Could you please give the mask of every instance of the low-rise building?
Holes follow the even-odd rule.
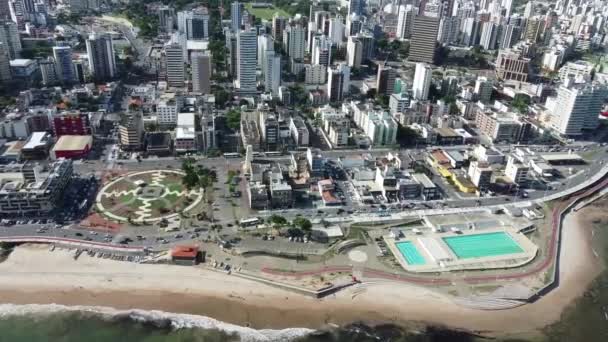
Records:
[[[420,184],[421,188],[421,197],[425,200],[433,200],[439,198],[439,192],[438,188],[425,174],[421,173],[412,174],[412,178]]]
[[[517,143],[526,139],[527,129],[528,125],[524,122],[520,121],[514,113],[501,113],[493,111],[478,111],[475,121],[480,132],[489,138],[494,142],[506,142]]]
[[[175,151],[178,153],[183,153],[192,151],[196,151],[196,142],[195,121],[193,113],[179,113],[177,119],[177,126],[175,130]]]
[[[21,150],[21,154],[23,159],[30,160],[36,160],[45,159],[49,156],[49,152],[51,147],[53,143],[53,139],[50,133],[44,132],[33,132],[30,136]]]
[[[171,154],[172,150],[172,141],[171,134],[167,132],[146,132],[145,147],[146,151],[149,155],[166,156]]]
[[[518,160],[512,156],[507,156],[507,164],[505,170],[505,175],[512,183],[516,184],[521,187],[527,186],[528,181],[528,177],[529,167],[525,165]]]
[[[310,141],[309,140],[309,131],[304,121],[301,117],[291,117],[290,120],[290,131],[294,141],[298,147],[304,146],[308,146]]]
[[[142,115],[138,114],[133,115],[124,115],[121,119],[119,126],[119,132],[121,149],[126,150],[138,150],[142,148],[144,131]]]
[[[51,153],[51,157],[54,159],[66,158],[67,159],[78,159],[85,158],[88,154],[92,148],[93,142],[92,136],[88,135],[62,135],[59,139],[55,145],[52,149]]]
[[[491,167],[487,163],[483,162],[475,161],[471,161],[468,171],[468,175],[474,185],[481,191],[487,190],[491,184],[491,180],[493,171]]]
[[[269,203],[268,192],[266,186],[261,182],[253,181],[255,182],[248,182],[247,187],[247,192],[249,200],[249,208],[257,210],[263,210],[268,209]]]
[[[345,118],[339,119],[329,120],[325,122],[324,129],[326,133],[333,148],[344,147],[348,145],[348,140],[350,133],[350,121]]]

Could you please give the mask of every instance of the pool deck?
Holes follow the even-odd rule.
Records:
[[[419,234],[408,231],[403,232],[407,235],[396,240],[392,237],[388,235],[383,237],[387,245],[399,263],[406,271],[420,273],[471,270],[501,269],[519,267],[528,263],[534,259],[538,251],[538,247],[533,243],[523,234],[517,232],[516,228],[508,226],[491,228],[470,230],[464,230],[459,234],[450,231],[438,233],[428,229]],[[523,251],[519,253],[461,259],[458,258],[443,238],[455,236],[463,236],[481,234],[494,233],[496,232],[505,232],[521,247]],[[414,246],[427,262],[423,265],[409,265],[397,247],[396,243],[408,241]],[[420,242],[419,238],[429,238],[434,239],[447,257],[443,260],[435,260]]]

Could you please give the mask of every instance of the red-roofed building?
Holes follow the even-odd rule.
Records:
[[[171,259],[173,263],[181,265],[196,265],[202,260],[201,253],[198,246],[192,245],[183,245],[181,246],[176,246],[171,249]]]

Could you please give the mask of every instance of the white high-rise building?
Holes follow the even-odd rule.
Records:
[[[417,63],[416,66],[414,79],[412,87],[413,98],[419,100],[427,100],[432,79],[432,70],[430,66],[424,63]]]
[[[507,18],[511,16],[512,9],[513,5],[513,0],[502,0],[502,8],[506,9],[505,10],[505,12],[504,16]]]
[[[340,44],[344,41],[345,26],[343,22],[343,18],[339,15],[330,19],[329,24],[329,30],[328,35],[331,40],[334,44]]]
[[[239,2],[232,2],[231,7],[231,28],[233,32],[239,32],[241,27],[242,15],[242,4]]]
[[[89,71],[93,79],[97,81],[105,81],[114,78],[116,74],[116,67],[114,50],[111,37],[107,34],[92,33],[86,41],[86,45],[89,64]]]
[[[68,84],[75,82],[77,80],[75,68],[72,59],[72,51],[71,47],[67,46],[54,46],[53,49],[53,54],[56,65],[55,69],[58,80],[63,83]]]
[[[561,134],[569,136],[581,135],[583,130],[597,129],[599,122],[598,117],[602,108],[604,100],[608,97],[608,90],[606,86],[595,83],[591,84],[589,83],[573,85],[571,80],[567,80],[565,85],[561,86],[557,92],[557,97],[553,108],[551,120],[551,126]]]
[[[256,93],[256,87],[257,43],[257,34],[255,30],[243,30],[238,33],[237,38],[237,78],[235,81],[235,86],[240,93]]]
[[[265,67],[265,61],[266,51],[274,51],[274,41],[273,37],[269,34],[265,34],[258,36],[257,65],[260,70],[264,73]]]
[[[312,64],[323,65],[327,67],[331,64],[331,52],[332,42],[327,36],[323,35],[318,35],[313,38],[311,57],[312,55]]]
[[[0,42],[0,82],[4,82],[12,80],[10,65],[10,59],[9,55],[8,50],[3,42]]]
[[[265,58],[264,77],[265,92],[271,92],[274,97],[278,96],[281,78],[281,59],[280,55],[271,50],[267,50]]]
[[[297,25],[288,26],[285,30],[283,34],[283,40],[285,49],[287,53],[290,58],[297,61],[301,61],[304,59],[306,47],[306,33],[304,29],[300,24],[295,24]]]
[[[315,22],[311,20],[308,24],[307,29],[306,52],[312,53],[312,46],[314,37],[318,34],[317,26]]]
[[[525,7],[523,17],[526,19],[533,17],[535,14],[535,5],[534,1],[528,1]]]
[[[486,50],[494,50],[496,46],[497,33],[498,29],[498,25],[492,22],[485,22],[482,26],[481,36],[480,41],[480,45]]]
[[[19,58],[22,50],[21,40],[20,39],[18,26],[13,21],[9,20],[0,20],[0,40],[4,45],[11,59],[15,59]]]
[[[398,19],[397,31],[396,33],[397,37],[401,39],[408,39],[411,35],[413,21],[415,13],[414,7],[410,5],[405,6],[399,6]]]
[[[471,46],[475,45],[478,38],[478,23],[475,18],[465,18],[462,24],[461,35],[460,41],[462,45],[467,46]]]
[[[440,21],[438,35],[437,39],[439,43],[447,45],[454,43],[457,40],[460,26],[460,18],[455,16],[445,16],[447,17],[442,17]]]
[[[211,92],[210,86],[211,68],[211,58],[208,52],[197,51],[191,54],[192,82],[192,92],[207,94]]]
[[[360,67],[362,61],[363,47],[361,42],[355,37],[350,36],[348,40],[347,47],[347,58],[348,66],[356,69]]]

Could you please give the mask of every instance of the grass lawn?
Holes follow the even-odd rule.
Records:
[[[118,197],[118,202],[123,204],[127,204],[134,198],[134,194],[133,193],[129,193],[123,196]]]
[[[181,192],[185,189],[181,183],[169,183],[171,184],[166,184],[166,185],[170,192],[175,192],[173,191]]]
[[[286,17],[291,17],[288,13],[281,9],[275,7],[269,8],[252,8],[252,3],[247,3],[246,2],[245,7],[249,13],[253,15],[257,18],[268,20],[272,20],[273,17],[275,13],[277,13],[281,16]]]

